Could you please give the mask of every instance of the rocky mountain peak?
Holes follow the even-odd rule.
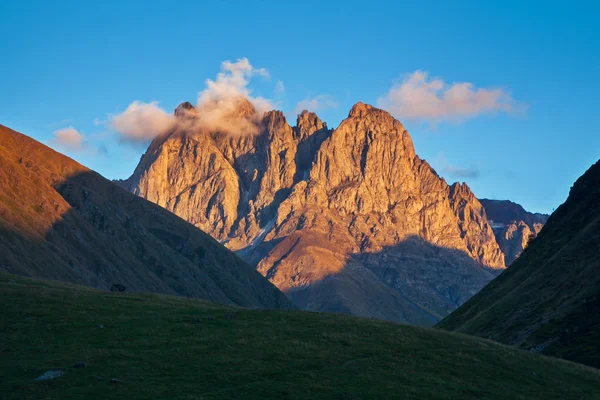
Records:
[[[282,111],[276,110],[265,112],[263,119],[264,124],[270,128],[267,130],[272,130],[278,128],[286,127],[290,128],[284,115]]]
[[[468,185],[464,182],[460,183],[456,182],[450,186],[450,197],[451,201],[465,201],[469,202],[476,198]]]
[[[366,104],[362,102],[357,102],[351,109],[348,116],[350,118],[360,118],[367,114],[370,111],[375,109],[373,106]]]
[[[189,102],[185,101],[178,105],[174,112],[174,115],[178,117],[183,117],[188,116],[196,111],[195,107]]]
[[[327,130],[327,124],[322,121],[315,113],[304,110],[298,116],[296,122],[296,127],[294,128],[295,136],[301,141],[306,139],[318,131]]]
[[[327,127],[326,123],[323,122],[314,112],[310,112],[306,110],[304,110],[297,116],[296,127],[301,130],[314,132]]]
[[[206,231],[250,262],[273,283],[284,290],[303,309],[340,311],[403,321],[432,321],[454,309],[493,277],[489,269],[503,269],[504,261],[482,207],[466,184],[450,186],[423,160],[416,155],[410,136],[402,124],[387,112],[358,102],[337,128],[332,130],[314,113],[304,111],[298,115],[295,128],[290,126],[281,111],[270,111],[254,122],[261,131],[254,135],[205,134],[193,140],[175,139],[156,149],[142,161],[131,181],[131,190],[159,204]],[[256,116],[254,108],[248,101],[240,101],[241,114]],[[421,304],[415,314],[403,308]],[[376,298],[383,298],[388,306],[382,307]],[[357,285],[361,287],[356,293],[347,291]]]
[[[254,106],[248,99],[244,97],[240,97],[236,102],[236,115],[242,117],[249,117],[253,116],[256,112],[256,108]]]

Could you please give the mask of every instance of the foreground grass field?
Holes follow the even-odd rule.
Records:
[[[550,399],[600,399],[600,374],[595,369],[514,349],[487,341],[457,334],[332,314],[236,309],[190,299],[153,295],[107,293],[77,286],[0,274],[0,376],[1,382],[0,399],[253,399],[264,398],[285,399],[322,398],[345,399],[389,398],[410,399]],[[63,370],[65,375],[53,381],[33,381],[47,370]],[[86,363],[84,368],[73,367],[80,362]]]

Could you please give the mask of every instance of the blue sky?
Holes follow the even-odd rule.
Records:
[[[111,179],[127,177],[135,167],[145,146],[122,141],[110,123],[110,117],[123,112],[132,101],[155,102],[170,113],[182,100],[195,103],[207,79],[215,80],[223,61],[246,57],[254,68],[265,68],[269,75],[253,74],[248,86],[252,96],[267,98],[294,123],[293,111],[299,102],[318,108],[316,112],[332,127],[337,126],[356,101],[384,105],[400,119],[411,134],[418,154],[429,161],[449,182],[466,181],[478,197],[510,199],[533,211],[549,212],[564,201],[574,180],[600,157],[598,94],[600,87],[600,31],[594,24],[600,8],[592,2],[574,4],[554,2],[364,2],[275,1],[147,2],[21,2],[0,3],[0,50],[4,60],[0,65],[0,123],[45,142]],[[415,107],[404,91],[386,103],[392,88],[400,88],[417,71],[429,72],[418,93],[433,82],[442,82],[433,109]],[[467,110],[456,116],[455,104],[442,96],[457,83],[469,83]],[[84,146],[62,147],[54,132],[71,127],[84,137]],[[500,100],[489,100],[494,93],[500,94]]]

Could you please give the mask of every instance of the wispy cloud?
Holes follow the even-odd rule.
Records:
[[[297,103],[293,111],[293,114],[298,114],[305,110],[315,112],[324,110],[329,109],[336,108],[338,105],[334,98],[328,95],[323,94],[312,98],[308,98],[301,101]]]
[[[77,130],[73,126],[69,126],[69,127],[61,129],[55,130],[53,133],[53,137],[51,143],[67,150],[74,151],[80,151],[84,150],[86,146],[84,140],[84,136]]]
[[[452,165],[446,165],[442,171],[453,177],[458,178],[470,178],[475,179],[479,177],[480,173],[478,169],[474,166],[468,167],[463,167]]]
[[[457,82],[449,84],[438,78],[430,78],[428,72],[418,70],[405,76],[402,81],[394,84],[387,94],[377,99],[377,105],[387,110],[399,118],[426,121],[432,123],[436,123],[444,121],[459,122],[483,114],[506,113],[522,113],[526,111],[526,105],[518,103],[514,100],[509,92],[502,88],[478,88],[471,82]]]
[[[443,153],[439,153],[437,157],[435,157],[434,162],[437,170],[443,175],[449,176],[453,179],[477,179],[480,175],[480,171],[477,167],[473,165],[467,166],[457,165],[449,161]]]
[[[284,81],[278,80],[276,83],[274,90],[273,90],[275,95],[277,96],[282,95],[285,91],[285,86],[283,82]]]

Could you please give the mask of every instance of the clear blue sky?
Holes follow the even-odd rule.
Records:
[[[429,161],[449,182],[466,180],[478,197],[508,198],[533,211],[549,212],[565,200],[572,182],[600,157],[600,114],[598,96],[600,88],[600,29],[596,26],[600,7],[591,2],[461,2],[402,2],[304,1],[214,1],[206,2],[55,2],[5,1],[0,4],[0,123],[47,143],[111,179],[128,177],[145,148],[124,143],[102,123],[108,115],[121,112],[133,101],[157,101],[170,112],[180,101],[195,101],[207,78],[214,79],[222,61],[247,57],[254,67],[268,69],[270,80],[255,77],[250,84],[253,95],[270,98],[290,116],[297,102],[324,95],[336,105],[316,112],[331,126],[337,126],[357,100],[374,104],[407,74],[421,69],[449,84],[469,81],[476,88],[502,88],[522,111],[475,114],[460,120],[400,119],[413,137],[417,153]],[[90,147],[83,151],[59,148],[53,140],[54,131],[71,126],[83,134]],[[285,91],[274,93],[276,81],[284,82]]]

